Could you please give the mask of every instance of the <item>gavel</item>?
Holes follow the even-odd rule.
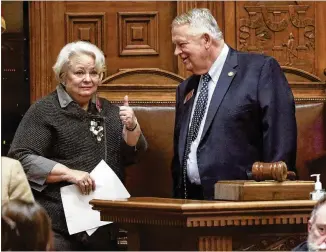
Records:
[[[282,161],[278,161],[280,162],[267,163],[259,162],[255,162],[252,167],[252,171],[248,173],[248,178],[256,181],[273,180],[280,182],[287,180],[295,180],[296,176],[295,172],[289,171],[288,171],[286,163]]]

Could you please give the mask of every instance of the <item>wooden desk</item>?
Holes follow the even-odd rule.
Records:
[[[308,221],[315,202],[310,200],[278,201],[235,202],[215,201],[204,201],[143,197],[124,200],[107,201],[93,199],[90,203],[94,209],[100,211],[102,221],[113,221],[119,224],[128,231],[128,250],[246,250],[290,250],[305,239]]]

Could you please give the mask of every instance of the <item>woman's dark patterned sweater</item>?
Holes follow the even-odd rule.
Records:
[[[135,147],[131,147],[126,144],[122,137],[122,132],[123,126],[119,117],[119,107],[115,106],[105,99],[100,98],[96,101],[100,103],[101,110],[99,111],[95,103],[91,103],[88,112],[84,110],[72,100],[66,107],[61,107],[59,102],[57,90],[32,105],[25,115],[18,128],[13,142],[8,155],[19,160],[24,163],[22,159],[30,154],[45,157],[56,162],[63,164],[72,169],[85,171],[90,173],[95,166],[103,159],[112,168],[123,182],[123,167],[128,163],[132,163],[136,153]],[[46,188],[40,192],[34,190],[34,195],[36,199],[48,212],[52,220],[53,229],[59,232],[68,234],[60,193],[60,187],[70,184],[65,182],[48,184]],[[100,143],[90,130],[90,123],[93,119],[101,124],[104,128],[104,135]],[[25,165],[25,171],[28,178],[31,171]],[[145,142],[146,147],[146,141],[142,135],[140,139]]]

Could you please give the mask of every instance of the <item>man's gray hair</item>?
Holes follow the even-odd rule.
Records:
[[[58,81],[63,82],[67,72],[70,62],[72,56],[85,54],[90,56],[94,58],[95,62],[95,68],[98,73],[100,73],[101,79],[105,70],[105,58],[103,53],[98,47],[91,43],[83,41],[78,41],[70,43],[66,44],[61,50],[57,58],[57,60],[53,67],[53,69],[55,76]]]
[[[195,35],[202,34],[206,33],[213,37],[214,39],[221,40],[223,39],[223,34],[220,29],[215,19],[209,10],[205,8],[196,8],[189,11],[178,16],[174,19],[172,23],[172,27],[184,25],[188,24],[191,29],[192,35]]]

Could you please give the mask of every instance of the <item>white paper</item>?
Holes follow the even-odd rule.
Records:
[[[86,230],[86,233],[90,236],[99,228],[97,227],[95,228],[91,228],[93,229]],[[110,224],[111,223],[113,222],[106,222]]]
[[[113,222],[100,221],[100,212],[92,209],[92,207],[89,203],[90,200],[95,199],[100,199],[109,200],[130,198],[130,195],[120,180],[111,168],[102,160],[93,170],[90,174],[94,180],[96,186],[95,190],[88,195],[83,195],[80,191],[77,185],[70,185],[61,188],[61,196],[68,229],[70,235],[84,231],[86,231],[90,235],[94,233],[98,227],[111,223]]]

